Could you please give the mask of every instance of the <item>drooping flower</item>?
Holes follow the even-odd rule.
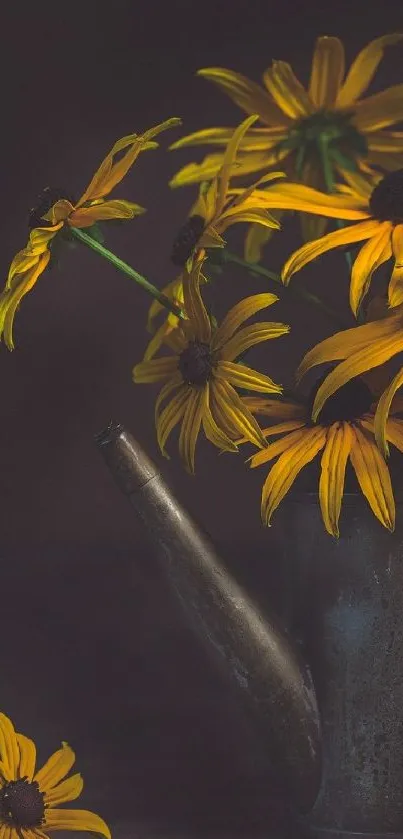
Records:
[[[344,168],[376,166],[387,171],[403,166],[403,132],[388,130],[403,119],[403,84],[398,84],[366,98],[361,98],[372,80],[387,47],[401,41],[403,34],[393,34],[380,37],[371,42],[359,53],[346,74],[343,43],[336,37],[320,36],[315,43],[309,86],[306,90],[294,74],[290,64],[276,60],[263,75],[264,88],[239,73],[219,67],[201,69],[198,74],[216,84],[246,113],[259,115],[261,127],[250,128],[241,142],[237,175],[247,175],[281,165],[289,177],[319,189],[328,189],[323,170],[323,152],[327,155],[334,174],[340,166]],[[222,153],[214,153],[206,157],[200,164],[192,163],[181,169],[171,181],[171,186],[180,186],[208,179],[215,175],[222,162]],[[225,146],[233,129],[227,128],[208,128],[175,141],[172,148],[203,145]],[[253,227],[248,237],[246,255],[258,256],[262,238],[260,231]],[[304,239],[316,238],[325,228],[311,223],[305,231]]]
[[[0,831],[3,839],[47,839],[47,834],[58,830],[89,831],[111,839],[110,829],[98,815],[85,810],[60,809],[59,805],[77,799],[81,793],[83,786],[82,776],[78,773],[66,778],[75,761],[75,754],[66,742],[48,760],[41,769],[36,770],[36,748],[34,742],[25,736],[15,731],[12,722],[5,714],[0,714]]]
[[[373,274],[381,265],[393,257],[394,263],[388,290],[389,307],[395,307],[403,303],[403,168],[383,176],[377,175],[371,181],[358,174],[347,172],[343,173],[349,185],[340,188],[346,197],[351,196],[351,209],[360,205],[362,210],[362,220],[357,223],[345,226],[303,246],[291,255],[284,266],[282,273],[283,283],[288,284],[292,275],[321,254],[332,249],[358,243],[365,242],[354,262],[351,275],[350,292],[350,304],[355,316],[363,299],[368,292]],[[335,196],[335,210],[338,218],[345,219],[346,215],[342,207],[336,206],[339,198]],[[317,205],[316,212],[321,211],[321,206]]]
[[[256,120],[258,116],[251,116],[240,124],[229,139],[222,161],[221,167],[211,182],[202,183],[197,201],[192,207],[187,221],[176,237],[173,247],[171,259],[175,265],[184,266],[194,252],[213,247],[224,247],[225,242],[221,234],[233,224],[243,222],[254,223],[265,228],[278,229],[280,224],[267,210],[261,207],[257,199],[252,197],[257,184],[241,190],[235,195],[230,192],[230,179],[236,172],[238,150],[243,137],[249,128]],[[283,172],[273,172],[263,180],[267,181],[285,177]]]
[[[347,463],[351,463],[359,485],[374,514],[387,529],[393,530],[395,521],[395,507],[389,469],[376,444],[374,433],[374,415],[371,405],[373,397],[367,385],[361,379],[356,379],[345,386],[326,403],[318,417],[317,423],[313,425],[310,415],[310,404],[288,400],[272,400],[259,397],[245,397],[244,401],[253,414],[269,417],[273,423],[262,431],[268,441],[273,437],[281,436],[249,459],[252,468],[274,461],[263,485],[261,503],[262,521],[269,526],[273,514],[293,484],[302,469],[321,453],[321,469],[318,491],[323,522],[328,533],[335,537],[339,537],[339,519],[343,497]],[[389,441],[403,452],[403,420],[393,417],[388,420],[386,432]]]
[[[336,361],[341,361],[326,377],[318,390],[313,404],[312,419],[316,421],[326,402],[352,379],[383,365],[403,351],[403,304],[394,309],[390,316],[350,329],[341,331],[326,339],[311,349],[305,356],[296,374],[300,380],[309,369],[320,364]],[[383,392],[376,409],[374,426],[376,439],[384,454],[388,454],[387,435],[387,421],[394,396],[403,383],[403,366],[391,380],[388,386]]]
[[[259,322],[239,329],[246,319],[277,301],[277,296],[267,293],[254,295],[241,301],[232,308],[217,328],[213,328],[200,292],[201,259],[194,266],[183,285],[184,307],[187,317],[169,336],[169,344],[175,355],[144,360],[134,367],[133,378],[135,383],[165,382],[156,402],[155,417],[158,444],[164,456],[167,439],[180,422],[179,451],[188,471],[194,472],[195,449],[198,436],[202,428],[209,441],[222,450],[237,451],[234,440],[242,434],[258,447],[267,445],[258,424],[237,393],[236,387],[266,393],[281,393],[282,389],[267,376],[235,360],[247,350],[256,344],[288,333],[289,327],[281,323]]]
[[[173,118],[148,130],[141,135],[131,134],[117,141],[109,153],[102,162],[79,201],[75,203],[63,190],[46,188],[40,198],[37,207],[31,210],[29,220],[30,233],[28,245],[16,254],[11,264],[4,290],[0,295],[0,339],[3,334],[9,350],[14,348],[12,329],[15,313],[22,299],[33,287],[48,265],[51,255],[50,248],[55,237],[66,227],[87,228],[99,221],[114,219],[129,219],[145,211],[138,204],[122,199],[106,199],[117,184],[121,182],[141,152],[157,147],[154,137],[167,128],[179,124],[180,120]]]

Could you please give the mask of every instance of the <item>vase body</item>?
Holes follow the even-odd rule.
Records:
[[[312,673],[321,717],[323,742],[323,770],[321,788],[313,810],[304,820],[303,835],[327,839],[359,835],[373,838],[387,834],[403,836],[403,526],[398,507],[396,531],[391,535],[376,520],[363,497],[353,494],[344,496],[340,540],[335,540],[325,532],[316,493],[300,493],[285,499],[270,534],[275,546],[277,561],[286,562],[292,570],[291,613],[290,629],[299,642]]]

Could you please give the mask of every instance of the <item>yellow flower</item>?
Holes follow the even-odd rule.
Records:
[[[387,47],[401,41],[403,34],[393,34],[380,37],[371,42],[359,53],[346,74],[343,43],[337,38],[325,36],[316,40],[308,89],[304,88],[294,74],[290,64],[276,60],[263,75],[264,88],[239,73],[218,67],[199,70],[199,75],[215,83],[247,114],[258,114],[262,127],[251,128],[242,139],[237,174],[242,175],[269,169],[280,161],[288,176],[318,188],[329,188],[324,179],[322,154],[325,147],[333,170],[355,161],[366,168],[375,165],[388,171],[403,166],[403,132],[384,130],[403,120],[403,83],[363,99],[362,95],[371,82]],[[191,163],[179,171],[171,181],[171,186],[180,186],[208,179],[215,175],[222,162],[222,154],[214,153],[206,157],[201,164]],[[232,130],[228,128],[210,128],[196,132],[177,141],[172,148],[210,144],[219,148],[227,143]],[[262,234],[253,227],[248,237],[246,257],[258,257]],[[314,234],[312,224],[305,232],[305,239],[324,232],[316,225]]]
[[[136,383],[165,382],[156,402],[155,417],[158,443],[164,456],[166,442],[173,429],[180,423],[179,451],[188,471],[194,472],[195,449],[198,436],[202,426],[207,438],[221,450],[236,451],[235,437],[242,435],[259,447],[266,444],[258,424],[237,393],[235,387],[269,393],[281,393],[282,388],[265,375],[234,360],[255,344],[289,333],[289,327],[280,323],[260,322],[238,329],[246,319],[277,301],[277,296],[267,293],[254,295],[241,301],[230,310],[218,328],[213,329],[200,293],[200,277],[202,265],[201,259],[195,264],[183,285],[184,307],[187,317],[169,337],[170,346],[175,349],[175,355],[144,360],[134,367],[133,378]],[[169,396],[169,402],[162,406]]]
[[[394,266],[389,285],[388,294],[389,306],[394,307],[403,303],[403,168],[383,176],[375,176],[371,182],[360,175],[346,172],[344,176],[349,185],[339,187],[346,197],[351,196],[351,209],[360,207],[362,220],[358,223],[343,227],[303,246],[291,255],[284,267],[282,273],[283,282],[287,284],[294,273],[321,254],[331,249],[365,241],[352,267],[350,290],[350,305],[356,316],[360,305],[368,290],[374,271],[393,256]],[[335,195],[333,217],[347,219],[346,211],[338,204],[340,199]],[[313,200],[311,212],[324,212],[319,203],[316,207]]]
[[[141,135],[131,134],[117,141],[96,172],[89,185],[77,203],[69,199],[58,190],[46,189],[41,197],[39,206],[31,211],[30,216],[31,231],[27,246],[17,253],[11,264],[5,288],[0,295],[0,338],[3,334],[9,350],[14,348],[12,331],[15,312],[22,299],[33,287],[48,265],[51,255],[49,247],[53,239],[65,225],[78,228],[91,227],[95,222],[112,219],[129,219],[145,211],[140,206],[129,201],[119,199],[105,200],[112,190],[125,176],[141,152],[158,146],[152,138],[165,129],[180,123],[179,119],[174,118],[148,130]]]
[[[295,401],[272,400],[256,397],[247,397],[243,400],[252,413],[268,417],[275,423],[262,431],[266,438],[282,434],[280,438],[251,457],[251,468],[276,460],[269,472],[262,489],[261,509],[262,519],[266,525],[270,525],[272,515],[290,489],[301,470],[321,452],[321,472],[319,482],[319,501],[323,520],[327,533],[339,537],[339,519],[344,489],[346,465],[350,461],[361,489],[375,515],[387,529],[393,530],[395,521],[395,507],[389,470],[376,444],[374,436],[374,415],[371,409],[372,397],[370,390],[362,380],[358,379],[348,384],[325,405],[316,425],[311,423],[309,406]],[[403,452],[403,420],[391,417],[387,424],[387,437],[399,450]]]
[[[259,205],[259,201],[254,196],[256,187],[262,180],[235,195],[230,192],[230,179],[236,170],[238,149],[243,137],[248,129],[256,120],[258,116],[251,116],[240,124],[229,139],[219,171],[210,183],[204,182],[201,186],[198,198],[190,211],[188,220],[179,233],[174,242],[171,259],[175,265],[184,266],[194,252],[213,247],[224,247],[225,242],[221,235],[232,224],[242,222],[254,223],[268,229],[279,229],[279,222]],[[263,182],[284,177],[284,173],[274,172],[263,178]]]
[[[12,723],[4,714],[0,714],[0,832],[3,839],[47,839],[47,834],[56,830],[91,831],[110,839],[111,835],[108,826],[100,817],[90,811],[82,810],[60,809],[58,805],[74,800],[80,795],[83,787],[83,780],[79,773],[66,778],[75,761],[75,754],[66,743],[48,759],[42,768],[36,771],[36,748],[34,742],[25,736],[15,731]]]
[[[386,363],[403,350],[403,305],[399,305],[390,316],[364,325],[341,331],[321,342],[306,354],[297,373],[299,380],[310,369],[318,364],[341,361],[326,377],[318,390],[313,405],[312,418],[315,422],[326,401],[350,380]],[[395,393],[403,384],[403,366],[392,379],[379,400],[375,416],[375,437],[384,454],[388,453],[387,437],[388,433],[387,421]]]

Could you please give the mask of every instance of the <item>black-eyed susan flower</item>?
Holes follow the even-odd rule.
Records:
[[[317,392],[313,403],[312,418],[315,423],[327,401],[351,380],[385,364],[403,351],[403,304],[394,309],[390,316],[347,330],[343,330],[326,339],[311,349],[305,356],[296,374],[300,380],[308,370],[320,364],[336,361],[341,361],[326,377]],[[388,450],[387,439],[387,421],[394,396],[403,383],[403,366],[391,380],[388,386],[383,392],[376,409],[374,426],[376,439],[382,451],[387,454]]]
[[[356,379],[345,386],[327,402],[320,413],[316,425],[311,422],[311,405],[289,400],[272,400],[259,397],[245,397],[244,401],[253,414],[270,418],[272,425],[261,430],[268,441],[273,437],[280,437],[251,457],[250,464],[252,468],[274,461],[263,485],[261,503],[262,521],[269,526],[272,516],[303,468],[321,454],[320,475],[318,487],[319,502],[326,531],[335,537],[339,537],[339,519],[343,497],[347,463],[351,464],[361,490],[375,515],[387,529],[393,530],[395,521],[395,507],[389,469],[376,444],[374,433],[374,415],[371,405],[374,400],[370,390],[362,380]],[[387,437],[399,450],[403,452],[403,420],[391,416],[387,423]]]
[[[15,312],[22,299],[33,287],[48,265],[51,255],[52,240],[66,227],[75,228],[90,228],[95,222],[113,219],[130,219],[144,211],[138,204],[122,199],[106,199],[113,189],[124,177],[142,151],[157,147],[154,137],[167,128],[179,124],[180,120],[174,118],[150,129],[140,135],[132,134],[117,141],[96,172],[89,185],[79,200],[75,202],[62,191],[53,189],[46,189],[40,198],[37,207],[31,210],[29,220],[31,231],[28,243],[25,248],[18,252],[11,263],[5,288],[0,295],[0,338],[4,333],[4,339],[10,350],[14,348],[12,331]]]
[[[198,198],[192,207],[187,221],[175,239],[171,258],[175,265],[184,266],[194,252],[213,247],[224,247],[225,242],[221,234],[233,224],[243,222],[254,223],[265,228],[278,229],[280,225],[276,219],[252,197],[256,184],[235,194],[230,192],[230,179],[236,171],[238,150],[243,137],[249,128],[256,120],[258,116],[250,116],[233,133],[228,142],[219,171],[210,183],[204,182],[201,186]],[[284,177],[282,172],[273,172],[263,180],[267,181]]]
[[[198,436],[202,428],[209,441],[222,450],[237,451],[234,439],[242,435],[259,447],[267,445],[258,424],[237,393],[236,387],[266,393],[281,393],[282,388],[267,376],[235,360],[248,349],[258,343],[287,334],[289,327],[279,323],[261,322],[240,328],[244,321],[261,310],[273,304],[278,298],[272,294],[257,294],[242,300],[231,309],[218,327],[213,328],[200,293],[200,277],[203,260],[195,264],[183,285],[184,307],[187,317],[169,336],[169,344],[175,355],[144,360],[134,367],[133,378],[135,383],[165,382],[156,402],[155,417],[158,443],[163,454],[169,435],[180,422],[179,449],[180,455],[189,471],[194,472],[195,449]]]
[[[81,793],[83,786],[82,776],[78,773],[66,778],[75,761],[75,753],[65,742],[38,771],[36,767],[36,748],[34,742],[22,734],[16,732],[12,723],[5,714],[0,714],[0,833],[3,839],[47,839],[47,834],[58,830],[89,831],[110,839],[111,835],[108,826],[99,816],[89,811],[60,808],[59,805],[77,799]]]
[[[330,189],[324,174],[324,153],[333,173],[341,166],[376,166],[388,171],[403,166],[403,132],[388,130],[403,119],[403,84],[398,84],[367,98],[361,98],[372,80],[386,48],[402,40],[402,34],[391,34],[375,39],[359,53],[346,74],[344,48],[338,37],[318,37],[314,51],[308,89],[297,80],[289,63],[276,60],[263,76],[264,88],[239,73],[218,67],[199,70],[199,75],[215,83],[246,113],[259,115],[261,126],[250,128],[241,142],[237,174],[244,175],[268,169],[279,164],[292,180],[299,180],[318,189]],[[191,163],[179,171],[171,181],[173,187],[210,179],[217,171],[222,163],[222,152],[206,156],[201,164]],[[209,144],[219,148],[227,143],[232,130],[228,128],[208,128],[177,140],[171,148]],[[263,239],[261,230],[251,227],[247,240],[246,258],[257,259]],[[324,229],[321,218],[318,224],[309,223],[303,237],[307,239],[320,235]]]
[[[282,273],[283,282],[287,284],[295,273],[319,255],[332,249],[364,242],[352,266],[350,289],[350,304],[355,316],[364,297],[368,291],[373,274],[382,264],[393,258],[393,268],[388,289],[388,299],[390,307],[395,307],[403,303],[403,168],[383,176],[377,175],[370,180],[356,173],[343,172],[348,185],[340,187],[345,197],[351,196],[351,208],[362,207],[362,220],[351,225],[347,225],[303,246],[291,255],[284,266]],[[346,212],[338,204],[339,198],[335,196],[335,210],[339,219],[346,219]],[[321,208],[320,204],[315,208],[313,199],[311,212],[320,212]]]

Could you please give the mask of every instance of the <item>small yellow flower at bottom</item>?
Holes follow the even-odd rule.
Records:
[[[58,805],[77,799],[83,788],[83,779],[78,773],[66,778],[75,761],[75,753],[66,743],[48,759],[42,768],[36,771],[36,748],[33,741],[16,731],[10,719],[1,712],[0,717],[0,829],[3,839],[47,839],[47,833],[59,830],[88,831],[102,835],[106,839],[111,839],[111,833],[106,823],[96,814],[85,810],[63,809]]]

